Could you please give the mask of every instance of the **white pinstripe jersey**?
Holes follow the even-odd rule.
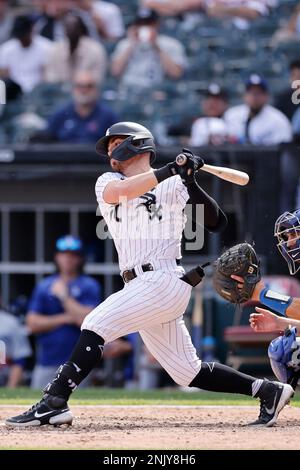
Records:
[[[156,260],[177,259],[181,258],[181,245],[182,233],[186,220],[183,210],[189,197],[186,189],[179,175],[167,179],[148,192],[138,198],[118,204],[109,204],[103,201],[103,193],[106,186],[110,181],[127,178],[119,172],[106,172],[97,179],[95,190],[97,199],[101,213],[104,218],[115,244],[118,253],[120,270],[130,269],[137,265],[144,264]]]

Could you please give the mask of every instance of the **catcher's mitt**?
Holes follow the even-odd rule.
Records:
[[[249,243],[241,243],[225,251],[217,260],[214,264],[215,266],[215,270],[213,276],[213,285],[218,294],[230,302],[239,304],[247,301],[251,299],[255,286],[261,278],[260,268],[259,267],[260,263],[254,248]],[[238,289],[238,281],[231,278],[232,274],[242,277],[244,281],[243,287]]]

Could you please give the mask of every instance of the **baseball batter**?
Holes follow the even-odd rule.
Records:
[[[59,368],[55,376],[45,389],[41,401],[23,414],[11,418],[6,421],[7,426],[26,426],[71,424],[73,418],[67,403],[71,394],[101,358],[104,344],[124,335],[138,331],[147,347],[177,384],[213,391],[243,394],[259,398],[261,402],[261,414],[255,424],[265,424],[270,427],[276,422],[278,414],[294,393],[290,385],[258,379],[238,372],[222,364],[201,362],[197,355],[182,316],[189,302],[192,286],[181,278],[184,272],[180,265],[182,232],[185,224],[184,209],[187,203],[192,205],[193,222],[203,224],[208,231],[220,231],[227,225],[226,217],[214,199],[199,187],[194,177],[197,170],[204,164],[203,160],[184,148],[185,164],[180,165],[174,161],[157,170],[151,168],[156,152],[154,140],[149,130],[136,123],[124,122],[113,125],[97,143],[96,149],[101,156],[109,159],[113,171],[99,176],[96,185],[96,196],[103,216],[113,237],[118,254],[121,273],[124,281],[124,288],[109,297],[89,314],[83,322],[81,335],[69,360]],[[204,206],[204,222],[201,217],[202,211],[197,211],[197,206]]]

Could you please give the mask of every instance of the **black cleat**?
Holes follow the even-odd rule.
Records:
[[[259,397],[261,402],[260,407],[260,413],[258,419],[255,421],[248,424],[251,425],[265,425],[266,427],[270,427],[274,425],[280,412],[293,396],[294,394],[294,389],[289,385],[278,382],[272,381],[265,381],[262,385],[259,391]]]
[[[7,419],[5,423],[7,427],[23,427],[47,425],[52,425],[56,426],[64,424],[72,425],[73,416],[69,409],[66,400],[62,398],[46,394],[37,404],[32,406],[29,410],[20,415]]]

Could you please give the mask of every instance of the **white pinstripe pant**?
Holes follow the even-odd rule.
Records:
[[[177,272],[173,270],[160,270],[143,273],[125,285],[123,289],[113,294],[91,312],[85,319],[81,328],[93,331],[102,337],[106,343],[133,332],[139,332],[147,348],[169,374],[177,384],[185,386],[189,385],[201,368],[201,362],[197,355],[190,336],[183,319],[183,314],[189,302],[192,287],[180,280]]]

